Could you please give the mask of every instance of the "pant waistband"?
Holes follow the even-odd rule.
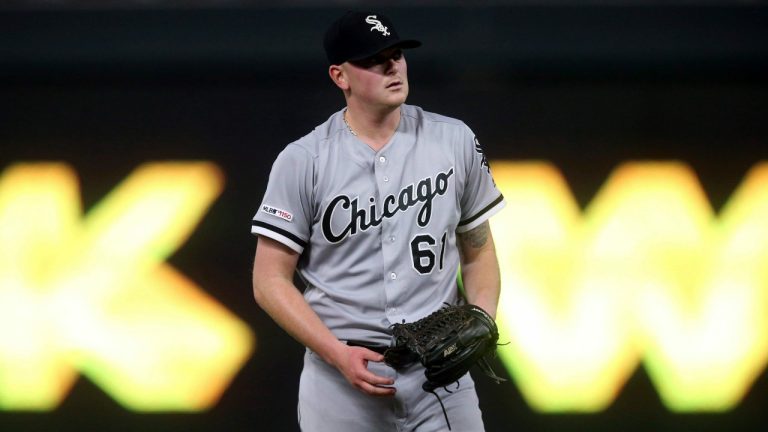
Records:
[[[365,342],[359,341],[347,341],[347,346],[353,346],[362,347],[383,355],[384,353],[389,347],[385,346],[372,345]]]

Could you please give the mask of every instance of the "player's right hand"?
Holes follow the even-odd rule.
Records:
[[[384,359],[383,355],[362,347],[348,346],[344,343],[337,353],[334,364],[351,385],[366,394],[374,396],[391,396],[395,394],[396,390],[393,386],[394,380],[390,378],[377,375],[370,371],[367,367],[369,361],[378,362],[382,362]]]

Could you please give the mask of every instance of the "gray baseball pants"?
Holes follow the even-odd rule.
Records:
[[[438,400],[433,394],[425,392],[421,386],[425,379],[423,368],[419,363],[398,371],[383,363],[369,362],[368,369],[378,375],[394,378],[397,391],[393,397],[379,397],[366,395],[352,386],[337,369],[325,362],[313,352],[307,349],[304,359],[304,366],[300,380],[298,410],[299,424],[302,432],[440,432],[449,430]],[[473,379],[467,374],[459,380],[458,389],[455,383],[447,387],[450,393],[441,388],[436,390],[445,407],[453,432],[485,432]]]

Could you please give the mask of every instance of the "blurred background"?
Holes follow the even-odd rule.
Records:
[[[585,210],[618,166],[630,161],[677,161],[687,167],[703,193],[712,224],[752,168],[768,157],[768,5],[762,1],[690,0],[650,1],[632,0],[344,1],[170,0],[7,0],[0,2],[0,216],[6,227],[0,234],[0,314],[0,430],[223,430],[296,431],[296,398],[303,348],[280,330],[252,300],[250,274],[255,244],[248,225],[262,197],[272,162],[280,150],[343,107],[343,97],[328,79],[321,39],[327,25],[347,9],[375,9],[392,17],[401,36],[423,40],[423,47],[407,53],[411,87],[409,103],[465,121],[475,131],[491,161],[546,161],[562,176],[577,207]],[[637,357],[615,384],[604,407],[583,409],[536,406],[512,374],[515,357],[496,360],[496,370],[513,380],[498,387],[477,373],[476,380],[488,431],[678,431],[761,430],[766,421],[768,314],[757,313],[752,322],[754,351],[744,357],[751,366],[733,401],[725,406],[676,409],[660,397],[659,383]],[[149,162],[160,162],[160,184],[218,184],[206,195],[186,192],[192,207],[176,211],[192,216],[182,223],[167,214],[167,225],[153,228],[158,238],[171,227],[187,226],[160,247],[148,239],[147,269],[164,262],[186,278],[186,282],[118,283],[127,292],[135,286],[141,298],[111,297],[104,324],[127,327],[109,343],[88,337],[101,321],[76,321],[66,306],[73,296],[100,296],[98,283],[60,284],[59,272],[33,285],[37,269],[47,267],[47,249],[68,256],[99,233],[131,203],[154,190],[152,181],[126,200],[125,208],[107,199]],[[80,220],[104,219],[103,225],[70,221],[73,239],[46,246],[42,223],[58,218],[54,210],[11,210],[39,184],[42,196],[68,180],[76,185],[63,191]],[[156,335],[165,324],[172,340],[212,332],[223,344],[204,345],[209,362],[201,366],[170,352],[165,368],[184,371],[166,384],[142,355],[142,348],[158,353],[176,346]],[[28,237],[14,238],[19,231],[42,242],[31,263],[11,264]],[[768,308],[768,279],[761,272],[754,287],[758,306]],[[156,319],[158,315],[177,317],[156,327],[127,326]],[[192,174],[167,168],[172,161],[203,169]],[[758,207],[766,208],[764,182],[757,185]],[[40,177],[51,165],[62,170],[61,177]],[[173,287],[168,295],[155,300],[152,288]],[[144,312],[142,298],[165,306]],[[768,268],[768,255],[757,252],[759,268]],[[730,347],[713,344],[707,352],[714,356]],[[146,226],[152,226],[154,210],[145,208]],[[190,308],[171,313],[175,299]],[[122,243],[104,240],[107,248],[122,250]],[[203,401],[187,401],[199,393],[211,394]],[[134,372],[121,374],[117,358]],[[120,396],[122,387],[133,389],[129,396]]]

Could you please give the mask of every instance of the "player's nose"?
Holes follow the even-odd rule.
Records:
[[[397,73],[399,70],[399,61],[393,58],[391,58],[387,60],[386,65],[386,73],[391,75]]]

